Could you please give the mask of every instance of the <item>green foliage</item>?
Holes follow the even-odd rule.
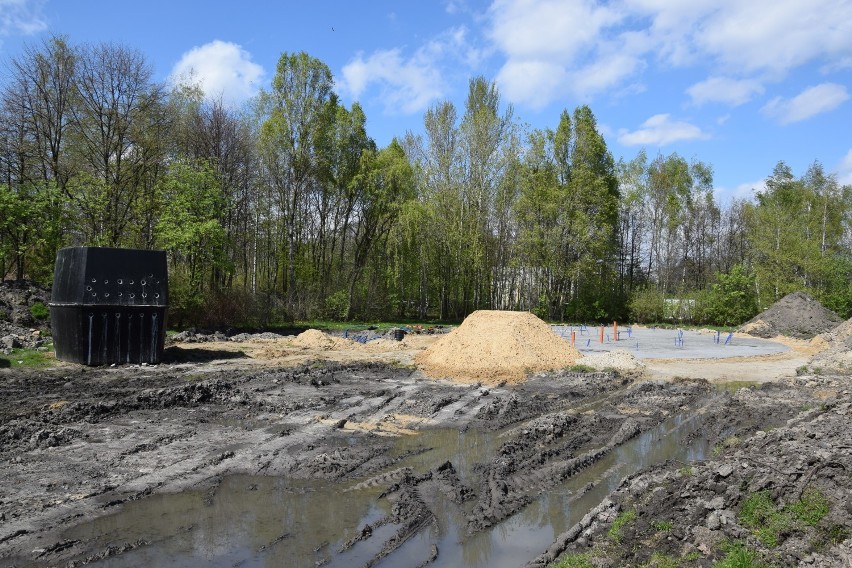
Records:
[[[636,323],[650,323],[663,321],[665,309],[665,298],[662,292],[652,287],[647,287],[634,293],[629,305],[631,317]]]
[[[0,184],[0,280],[9,268],[14,268],[16,278],[28,277],[41,282],[49,282],[53,265],[54,248],[60,229],[64,200],[53,184],[37,186],[28,185],[16,188]]]
[[[33,317],[37,319],[44,319],[48,317],[50,313],[48,307],[41,302],[35,302],[30,308],[30,312]]]
[[[620,544],[622,537],[622,529],[628,524],[636,519],[636,511],[631,509],[623,511],[616,517],[607,533],[610,540]]]
[[[655,530],[662,532],[670,532],[674,525],[672,521],[668,520],[662,520],[660,521],[655,521],[651,523]]]
[[[719,273],[716,277],[716,281],[712,286],[706,300],[705,310],[708,320],[714,324],[728,326],[738,325],[748,320],[758,313],[757,297],[755,286],[755,277],[742,265],[736,265],[727,273]]]

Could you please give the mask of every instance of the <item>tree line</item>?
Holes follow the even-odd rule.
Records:
[[[169,256],[172,324],[264,326],[299,319],[459,319],[477,308],[528,310],[553,321],[675,320],[726,325],[737,324],[791,291],[804,289],[847,318],[852,313],[852,192],[815,161],[800,178],[780,161],[754,199],[721,204],[714,199],[712,166],[674,154],[614,160],[588,106],[563,111],[551,129],[527,128],[502,101],[496,85],[482,77],[471,78],[463,109],[444,100],[424,112],[422,133],[406,132],[381,149],[367,133],[365,113],[357,102],[346,108],[333,90],[333,75],[323,62],[303,52],[281,54],[271,86],[239,110],[205,96],[190,78],[172,89],[154,81],[151,67],[141,52],[116,44],[73,45],[65,37],[53,37],[9,61],[0,101],[0,276],[50,283],[56,250],[73,245],[166,249]]]

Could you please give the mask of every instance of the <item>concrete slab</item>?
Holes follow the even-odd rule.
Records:
[[[663,358],[668,359],[718,359],[734,357],[768,355],[786,352],[790,349],[783,344],[769,340],[738,335],[729,337],[729,333],[710,333],[706,331],[651,328],[646,327],[618,326],[618,338],[616,339],[612,325],[604,328],[604,342],[600,343],[600,327],[584,327],[564,325],[551,326],[555,333],[570,342],[572,331],[576,332],[575,347],[583,354],[601,353],[619,349],[626,350],[639,359]]]

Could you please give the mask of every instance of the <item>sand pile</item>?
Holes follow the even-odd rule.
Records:
[[[831,330],[839,324],[842,320],[837,314],[826,308],[816,300],[803,292],[794,292],[786,296],[742,326],[737,330],[751,335],[764,338],[770,338],[781,335],[798,339],[811,339],[817,335]]]
[[[449,378],[464,382],[481,382],[495,384],[503,381],[520,383],[529,373],[564,368],[573,365],[581,355],[573,346],[556,335],[548,324],[530,313],[482,310],[470,314],[461,325],[415,357],[418,367],[427,375],[438,378]]]
[[[310,329],[296,336],[291,342],[291,346],[309,349],[323,349],[327,350],[344,349],[354,347],[355,343],[348,339],[332,336],[315,329]]]

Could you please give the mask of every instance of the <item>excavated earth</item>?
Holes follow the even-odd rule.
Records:
[[[188,492],[201,492],[203,507],[213,507],[220,491],[235,479],[266,501],[274,496],[266,480],[279,479],[374,492],[375,511],[368,521],[354,520],[340,546],[321,543],[296,557],[297,543],[310,535],[270,533],[240,557],[219,542],[197,561],[205,565],[337,565],[355,551],[369,551],[350,566],[438,566],[449,552],[433,540],[448,506],[460,513],[461,540],[474,539],[522,518],[539,498],[558,491],[574,500],[602,489],[600,478],[567,492],[565,485],[671,421],[687,417],[698,425],[679,444],[697,437],[718,450],[695,461],[687,474],[683,463],[666,462],[630,475],[580,522],[566,528],[552,545],[531,553],[522,562],[503,563],[499,557],[468,561],[469,566],[545,565],[564,554],[585,554],[597,566],[649,565],[655,552],[673,557],[683,566],[711,566],[733,541],[748,543],[776,565],[845,565],[850,551],[852,476],[849,377],[805,376],[723,389],[702,379],[661,381],[613,371],[540,373],[519,384],[463,384],[428,378],[411,366],[396,362],[318,361],[287,366],[255,363],[232,352],[170,347],[164,365],[91,369],[65,363],[47,370],[0,369],[0,566],[139,565],[134,555],[160,544],[132,525],[109,536],[87,529],[99,520],[155,499],[177,499]],[[780,507],[813,488],[826,498],[828,513],[814,526],[790,528],[778,546],[761,545],[737,515],[748,496],[765,490]],[[444,431],[490,436],[494,444],[470,465],[437,452],[427,442],[399,447],[399,441]],[[621,511],[636,511],[636,521],[625,524],[618,540],[607,535]],[[179,530],[191,534],[202,530],[189,519]]]

